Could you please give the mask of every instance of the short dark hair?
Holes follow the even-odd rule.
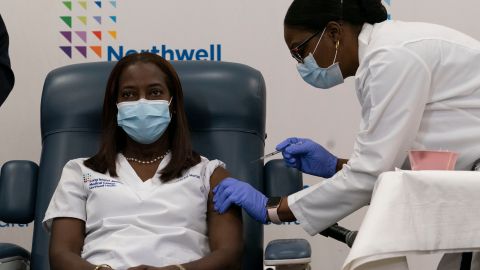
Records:
[[[328,22],[340,20],[346,21],[354,25],[362,25],[365,23],[373,24],[385,21],[388,17],[387,11],[381,2],[381,0],[343,0],[343,6],[342,4],[342,0],[294,0],[287,11],[284,22],[285,25],[311,30],[316,31],[324,29]]]
[[[166,132],[169,132],[169,136],[171,151],[171,159],[169,163],[161,172],[161,178],[162,182],[167,182],[182,175],[182,171],[186,170],[200,162],[200,156],[192,150],[190,135],[187,119],[184,108],[183,92],[180,80],[175,70],[171,64],[159,55],[148,53],[140,53],[136,54],[131,54],[121,59],[114,67],[108,79],[103,106],[102,121],[102,132],[100,149],[98,153],[84,162],[86,166],[97,172],[104,173],[108,171],[111,176],[116,177],[116,155],[125,149],[127,135],[122,128],[117,125],[117,103],[119,80],[122,73],[126,68],[137,63],[150,63],[156,65],[166,76],[166,83],[172,99],[172,118]]]

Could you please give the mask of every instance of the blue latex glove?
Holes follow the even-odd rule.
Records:
[[[276,146],[276,150],[281,151],[287,166],[296,168],[305,173],[318,176],[325,178],[331,178],[336,172],[337,157],[332,154],[320,145],[309,139],[297,138],[293,137],[285,140]]]
[[[213,190],[214,196],[213,200],[214,204],[214,209],[221,214],[225,213],[230,207],[233,204],[240,206],[254,219],[259,222],[266,224],[267,220],[267,211],[266,207],[267,201],[267,197],[247,183],[233,178],[224,178]]]

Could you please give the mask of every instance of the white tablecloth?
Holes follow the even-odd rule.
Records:
[[[480,172],[462,171],[396,171],[381,174],[376,184],[369,209],[363,221],[354,244],[343,266],[343,270],[363,269],[366,264],[391,258],[403,257],[410,254],[442,253],[472,251],[480,251]]]

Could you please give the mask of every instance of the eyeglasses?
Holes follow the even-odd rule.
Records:
[[[321,30],[316,32],[298,45],[290,50],[290,52],[293,58],[298,61],[298,62],[303,63],[303,58],[301,54],[300,53],[301,48],[305,46],[308,42],[320,33],[323,31]]]

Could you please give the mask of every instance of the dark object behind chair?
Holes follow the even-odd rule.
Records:
[[[259,163],[252,164],[249,162],[263,155],[265,132],[265,87],[263,78],[258,71],[244,65],[224,62],[173,62],[182,83],[185,99],[185,106],[192,134],[194,149],[210,159],[218,158],[226,163],[229,170],[234,177],[247,180],[259,190],[263,190],[263,164]],[[35,205],[35,221],[34,236],[31,257],[31,266],[33,270],[49,270],[48,255],[49,236],[42,227],[41,221],[57,184],[64,164],[71,159],[90,156],[96,152],[99,144],[100,123],[104,92],[108,76],[115,63],[102,62],[67,66],[50,72],[45,82],[41,107],[42,151],[40,163]],[[263,225],[256,223],[244,213],[244,229],[245,249],[242,269],[263,269]]]
[[[0,107],[6,99],[10,93],[13,87],[14,83],[14,75],[10,65],[10,60],[8,52],[9,46],[9,38],[7,30],[2,18],[0,14]]]

